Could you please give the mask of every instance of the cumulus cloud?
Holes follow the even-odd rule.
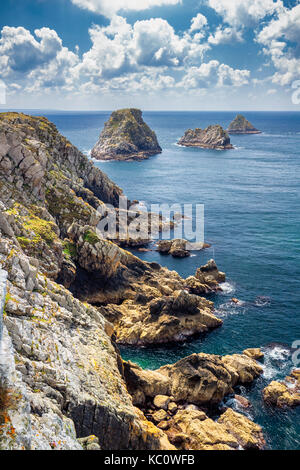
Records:
[[[36,39],[29,31],[22,27],[15,28],[6,26],[2,31],[2,36],[0,40],[0,52],[2,69],[5,76],[12,72],[21,73],[25,73],[54,59],[58,52],[62,47],[62,43],[56,32],[48,28],[44,28],[35,30]]]
[[[201,62],[203,52],[207,49],[206,45],[200,43],[200,37],[192,37],[187,33],[180,35],[176,34],[173,27],[165,20],[160,18],[138,21],[131,27],[123,17],[115,16],[109,26],[103,27],[96,25],[89,29],[92,45],[91,49],[83,55],[83,59],[78,68],[78,73],[92,76],[96,80],[100,78],[113,78],[128,73],[141,72],[145,68],[157,67],[166,68],[177,68],[191,61]]]
[[[234,69],[228,65],[219,63],[217,60],[211,60],[210,62],[201,64],[201,67],[191,67],[178,85],[186,89],[197,88],[224,87],[222,86],[236,86],[238,87],[249,83],[250,71],[246,70]]]
[[[204,43],[201,29],[206,27],[206,18],[200,14],[191,20],[191,29],[178,34],[166,20],[160,18],[138,21],[131,25],[122,16],[114,15],[107,26],[93,25],[89,31],[92,46],[81,57],[77,46],[74,52],[63,46],[62,40],[55,31],[48,28],[37,29],[33,33],[22,27],[16,28],[5,26],[0,37],[0,68],[2,78],[6,81],[11,92],[28,92],[33,93],[42,92],[61,91],[67,96],[75,94],[125,93],[129,91],[134,94],[144,92],[151,93],[166,90],[179,92],[179,88],[205,89],[211,87],[238,87],[247,83],[250,75],[250,71],[236,69],[215,60],[204,63],[205,52],[210,48],[208,42]]]
[[[293,8],[282,10],[276,19],[274,19],[266,26],[260,32],[257,37],[257,41],[264,46],[263,52],[270,56],[273,64],[277,70],[272,79],[273,82],[282,85],[287,85],[300,76],[300,4]]]
[[[238,42],[242,42],[243,40],[242,32],[235,29],[236,28],[227,27],[223,28],[222,26],[219,26],[214,33],[209,35],[208,39],[208,43],[212,45],[226,44],[231,43]]]
[[[55,31],[48,28],[35,29],[33,36],[29,31],[22,27],[10,27],[6,26],[2,29],[0,43],[0,68],[2,77],[7,79],[8,86],[13,81],[27,82],[38,89],[40,87],[48,87],[63,86],[72,81],[71,75],[72,69],[78,62],[78,56],[74,53],[63,46],[61,40]]]
[[[224,21],[229,24],[236,27],[240,27],[253,25],[267,16],[279,11],[283,10],[283,4],[282,0],[207,0],[209,6],[217,12],[221,17],[222,15]]]
[[[129,11],[129,10],[140,11],[148,9],[154,7],[173,5],[180,4],[182,0],[71,0],[73,4],[74,4],[84,9],[109,17],[111,17],[117,13],[122,10]]]
[[[196,17],[192,18],[191,23],[190,31],[192,32],[202,30],[202,28],[206,26],[208,24],[207,19],[203,14],[199,13],[198,13]]]

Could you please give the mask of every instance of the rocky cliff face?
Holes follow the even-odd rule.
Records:
[[[175,449],[172,439],[137,407],[127,387],[132,389],[115,343],[143,345],[181,341],[189,336],[221,326],[222,322],[214,313],[213,303],[201,296],[218,291],[225,278],[212,260],[187,279],[156,264],[144,262],[105,238],[97,228],[99,221],[108,210],[106,203],[116,206],[122,191],[61,135],[49,120],[13,113],[0,114],[0,265],[7,273],[0,365],[0,448],[71,449],[94,448],[111,449]],[[233,355],[225,367],[229,375],[236,377],[239,361]],[[186,418],[175,424],[183,429],[188,426]],[[252,377],[252,365],[248,373],[244,377]]]
[[[238,114],[234,120],[231,123],[228,129],[228,133],[231,134],[260,134],[261,132],[252,125],[243,115],[239,114]]]
[[[161,153],[162,150],[158,143],[156,135],[144,121],[142,117],[142,112],[137,109],[124,109],[113,112],[108,122],[105,123],[105,127],[100,136],[99,140],[93,149],[91,154],[93,158],[104,160],[142,160],[156,154]]]
[[[215,125],[213,126],[209,126],[204,130],[197,128],[194,130],[190,129],[186,131],[183,137],[179,140],[178,144],[183,146],[190,147],[195,147],[213,149],[221,150],[234,149],[230,142],[230,139],[226,131],[219,125]]]
[[[166,437],[135,408],[124,383],[120,358],[111,340],[112,327],[97,309],[76,299],[59,281],[69,286],[75,282],[78,272],[98,272],[99,278],[112,276],[123,261],[134,258],[109,241],[97,246],[96,226],[100,217],[96,209],[106,202],[116,204],[121,190],[98,170],[45,119],[10,113],[0,114],[0,265],[8,272],[7,292],[5,302],[4,325],[11,341],[12,361],[7,381],[8,394],[3,392],[2,416],[11,423],[8,437],[4,428],[0,429],[0,440],[5,448],[60,449],[83,448],[76,438],[96,434],[103,449],[148,449],[172,448]],[[23,437],[14,417],[22,407],[28,409],[28,435]],[[83,239],[78,238],[78,226],[83,227]]]

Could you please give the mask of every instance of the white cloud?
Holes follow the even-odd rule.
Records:
[[[280,0],[229,0],[207,0],[209,6],[217,12],[221,16],[225,22],[233,26],[238,27],[249,26],[254,24],[268,15],[272,15],[274,12],[283,10],[283,2]]]
[[[104,16],[111,17],[117,13],[122,10],[129,11],[129,10],[140,11],[148,9],[154,7],[173,5],[180,4],[182,0],[71,0],[73,4],[96,13],[104,15]]]
[[[7,79],[8,86],[13,82],[21,81],[26,86],[35,88],[37,92],[39,88],[61,87],[68,86],[72,81],[72,69],[78,62],[78,56],[63,46],[61,40],[55,31],[48,28],[35,29],[35,37],[29,31],[22,27],[17,28],[5,26],[2,31],[0,42],[0,67],[2,76]]]
[[[0,53],[2,74],[7,75],[13,72],[22,74],[27,72],[50,61],[55,58],[58,52],[62,47],[62,43],[56,32],[48,28],[36,29],[34,38],[29,31],[22,27],[17,28],[5,26],[2,31],[2,35],[0,41]]]
[[[203,27],[204,27],[208,24],[207,19],[205,16],[200,13],[198,13],[196,17],[192,18],[191,23],[190,31],[192,32],[197,31],[201,31]]]
[[[77,73],[92,77],[96,81],[103,78],[111,78],[123,75],[127,73],[142,72],[148,68],[154,67],[167,68],[177,68],[192,61],[200,64],[202,56],[207,47],[200,42],[200,38],[196,35],[192,37],[187,33],[180,35],[176,34],[172,26],[165,20],[160,18],[138,21],[131,27],[123,17],[115,16],[108,27],[93,26],[90,30],[92,45],[91,49],[83,55],[82,63],[77,68]]]
[[[237,42],[241,42],[243,41],[242,32],[230,27],[222,28],[222,26],[219,26],[214,33],[209,36],[208,41],[209,44],[214,45],[225,44]]]
[[[273,82],[282,85],[287,85],[300,76],[300,4],[291,9],[285,9],[279,14],[277,19],[273,19],[270,23],[261,30],[257,37],[257,41],[264,46],[263,52],[270,56],[274,66],[277,70],[272,79]]]
[[[205,18],[198,15],[191,21],[193,32],[189,30],[178,34],[167,21],[161,18],[153,18],[149,20],[138,21],[131,25],[123,17],[114,15],[108,26],[93,25],[89,30],[92,46],[80,59],[78,46],[74,52],[63,46],[62,40],[55,31],[48,28],[36,29],[34,34],[22,27],[18,28],[4,27],[0,40],[0,68],[4,79],[7,83],[9,93],[49,94],[62,92],[60,96],[77,96],[109,94],[128,94],[157,93],[163,90],[172,93],[183,93],[179,88],[204,89],[214,87],[238,87],[247,83],[250,75],[249,70],[239,70],[213,60],[207,63],[203,63],[204,52],[211,46],[202,42],[203,36],[200,27],[205,27]]]
[[[194,88],[207,88],[214,87],[233,86],[238,87],[249,83],[250,74],[250,70],[243,70],[235,69],[225,64],[221,64],[216,60],[211,60],[210,62],[201,64],[201,67],[191,67],[178,85],[187,89]]]

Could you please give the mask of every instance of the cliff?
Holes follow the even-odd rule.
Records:
[[[229,134],[260,134],[261,132],[252,125],[243,115],[239,114],[238,114],[234,120],[233,120],[229,126],[228,131]]]
[[[194,130],[190,129],[186,131],[183,137],[179,140],[178,144],[183,146],[190,147],[197,147],[202,148],[222,150],[233,149],[233,147],[230,142],[230,139],[226,131],[219,125],[215,125],[213,126],[209,126],[204,130],[197,128]]]
[[[142,117],[142,112],[137,109],[122,109],[112,113],[101,134],[98,141],[92,150],[91,154],[93,158],[103,160],[143,160],[148,158],[149,156],[161,153],[162,150],[158,143],[156,135],[144,121]]]

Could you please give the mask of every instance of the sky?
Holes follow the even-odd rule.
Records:
[[[126,107],[137,107],[147,110],[282,110],[300,111],[300,0],[5,0],[0,2],[0,108],[19,109],[108,110]]]

